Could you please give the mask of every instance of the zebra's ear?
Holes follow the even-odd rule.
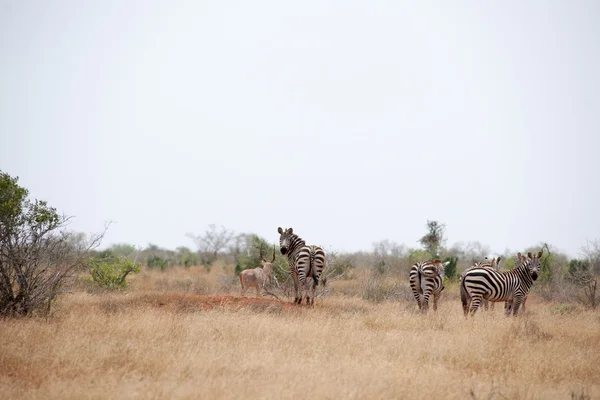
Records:
[[[519,261],[522,257],[522,254],[519,252],[518,251],[517,256],[517,257]]]
[[[437,264],[441,262],[441,260],[439,259],[435,259],[431,262]]]
[[[447,261],[442,264],[443,266],[444,267],[445,267],[450,264],[450,261]]]
[[[280,227],[278,227],[278,233],[281,234],[283,233],[283,229]]]
[[[532,253],[530,252],[527,253],[528,258],[532,258]]]
[[[543,251],[540,251],[538,254],[538,258],[541,258],[543,254]]]
[[[289,234],[292,234],[293,232],[293,228],[291,227],[287,230]]]
[[[502,258],[500,255],[497,259],[497,264],[499,265],[500,262]]]

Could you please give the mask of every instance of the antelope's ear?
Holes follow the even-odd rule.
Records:
[[[532,253],[530,252],[527,253],[528,258],[532,258]]]
[[[278,227],[278,233],[281,234],[283,233],[283,229],[280,227]]]
[[[291,227],[287,230],[289,234],[292,234],[293,232],[293,228]]]
[[[543,254],[543,251],[540,251],[538,254],[538,258],[541,258]]]

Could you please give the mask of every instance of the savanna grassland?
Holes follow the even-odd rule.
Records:
[[[0,320],[0,398],[73,399],[317,398],[346,398],[543,399],[600,398],[600,313],[574,305],[545,302],[532,293],[527,304],[527,312],[517,318],[504,318],[500,303],[494,311],[478,313],[474,319],[464,320],[455,284],[445,290],[438,312],[421,316],[407,294],[407,281],[396,283],[403,296],[377,303],[365,300],[356,294],[362,285],[360,273],[351,280],[333,282],[331,292],[311,309],[268,297],[256,298],[251,292],[246,299],[239,298],[239,283],[215,269],[209,274],[198,268],[172,268],[165,272],[147,270],[132,278],[127,292],[97,292],[79,284],[72,294],[62,296],[50,316]]]

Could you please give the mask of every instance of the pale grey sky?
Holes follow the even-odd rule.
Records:
[[[115,221],[104,242],[153,243],[166,247],[193,246],[185,232],[201,232],[212,222],[240,232],[255,232],[276,243],[278,226],[293,228],[306,241],[336,250],[370,249],[372,242],[386,238],[415,247],[428,218],[446,223],[448,242],[479,241],[499,252],[507,248],[518,250],[545,240],[574,256],[587,239],[600,238],[600,163],[596,156],[600,149],[600,3],[596,1],[412,1],[237,1],[194,1],[0,0],[0,169],[18,177],[33,197],[44,199],[75,219],[71,228],[87,232],[99,231],[107,220]]]

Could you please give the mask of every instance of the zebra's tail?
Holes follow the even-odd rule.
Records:
[[[466,317],[468,314],[469,303],[470,297],[466,289],[464,277],[461,277],[460,288],[460,296],[464,314],[465,314]]]
[[[310,264],[309,264],[313,279],[314,285],[315,287],[318,286],[319,280],[319,276],[317,276],[317,272],[315,266],[315,252],[314,248],[311,248],[310,257]]]

